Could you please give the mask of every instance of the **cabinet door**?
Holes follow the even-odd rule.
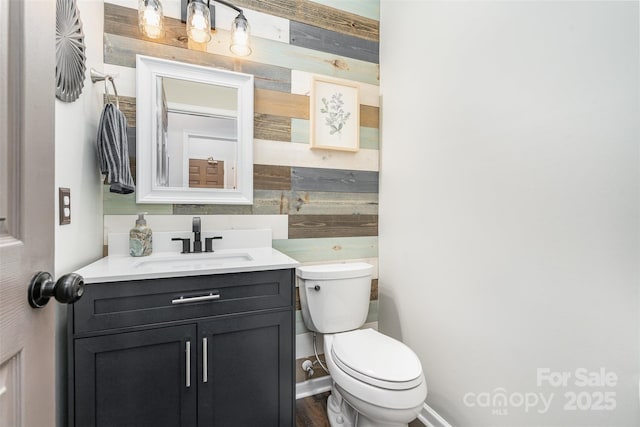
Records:
[[[289,310],[272,313],[237,316],[198,323],[198,334],[199,354],[204,362],[198,365],[199,401],[198,425],[202,427],[277,427],[294,425],[294,349],[293,312]]]
[[[197,386],[195,373],[196,359],[196,325],[185,325],[80,339],[76,339],[74,344],[75,358],[75,427],[91,426],[126,427],[163,426],[172,427],[196,425]]]

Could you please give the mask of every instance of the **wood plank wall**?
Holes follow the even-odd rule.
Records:
[[[228,35],[221,21],[209,45],[192,44],[187,39],[184,25],[175,17],[165,17],[166,35],[160,40],[146,39],[137,29],[137,0],[112,0],[118,4],[105,3],[104,40],[105,71],[117,74],[116,83],[121,94],[120,104],[129,122],[130,154],[135,155],[135,55],[140,54],[249,73],[255,76],[254,206],[194,205],[135,205],[135,195],[116,195],[104,190],[105,227],[111,217],[145,211],[153,214],[192,215],[282,215],[288,218],[288,235],[273,241],[275,247],[304,263],[367,260],[377,266],[379,114],[378,15],[379,0],[360,0],[356,2],[293,0],[237,0],[233,3],[244,8],[252,27],[253,54],[246,58],[233,57],[228,50]],[[361,102],[361,150],[357,153],[309,150],[309,96],[312,75],[322,75],[346,79],[359,85]],[[372,306],[369,321],[377,321],[377,269],[372,285]],[[298,321],[298,333],[306,332],[304,326]]]

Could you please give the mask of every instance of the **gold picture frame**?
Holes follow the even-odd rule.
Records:
[[[355,152],[359,150],[360,111],[359,96],[359,86],[354,83],[318,76],[314,76],[312,80],[310,102],[310,144],[312,149],[319,149]]]

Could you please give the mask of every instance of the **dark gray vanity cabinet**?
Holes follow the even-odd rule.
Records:
[[[292,351],[281,352],[282,343],[291,340],[288,336],[292,328],[291,317],[286,311],[277,313],[258,314],[235,319],[222,319],[203,322],[198,325],[199,345],[208,346],[207,363],[200,365],[208,369],[208,378],[203,378],[204,370],[199,371],[198,418],[198,426],[293,426],[292,404],[294,400],[293,388],[287,388],[287,393],[283,395],[282,377],[293,383],[292,358]]]
[[[77,339],[74,346],[76,375],[75,386],[75,421],[77,426],[195,426],[197,421],[197,394],[194,388],[185,386],[187,358],[192,365],[196,365],[196,352],[189,354],[184,351],[187,342],[195,342],[196,326],[184,325],[95,337]],[[191,380],[195,386],[195,373],[190,373]]]
[[[72,426],[156,427],[217,426],[223,427],[294,426],[294,274],[292,269],[270,271],[105,283],[87,284],[83,298],[69,308],[69,421]]]

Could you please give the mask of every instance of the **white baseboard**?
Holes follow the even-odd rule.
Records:
[[[420,413],[417,418],[419,421],[427,427],[452,427],[443,417],[441,417],[438,413],[425,403]]]
[[[318,394],[323,393],[331,389],[331,377],[327,375],[316,379],[309,380],[296,384],[296,399],[298,399]]]

